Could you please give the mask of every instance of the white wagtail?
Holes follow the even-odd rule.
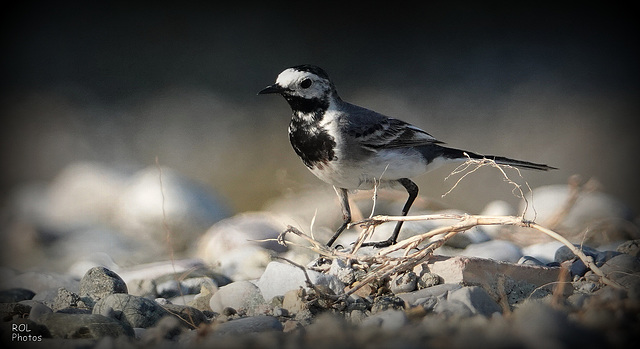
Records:
[[[409,179],[431,170],[446,162],[473,159],[490,159],[499,164],[538,170],[555,169],[550,166],[498,156],[484,156],[471,152],[442,146],[440,141],[421,129],[406,122],[342,101],[327,73],[319,67],[311,65],[299,65],[287,69],[278,75],[276,83],[261,90],[258,94],[280,94],[286,99],[293,112],[288,131],[290,141],[294,150],[314,175],[333,186],[341,204],[344,221],[326,245],[331,246],[351,221],[348,190],[373,189],[375,185],[393,185],[399,183],[405,188],[409,196],[402,210],[403,217],[407,214],[418,193],[418,186]],[[403,222],[399,221],[389,239],[378,242],[368,242],[365,246],[383,247],[395,244]]]

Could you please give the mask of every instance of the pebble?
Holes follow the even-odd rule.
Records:
[[[199,240],[216,256],[181,246],[184,259],[166,260],[166,250],[154,250],[155,243],[137,245],[129,243],[146,237],[131,235],[131,227],[118,220],[125,233],[114,227],[85,226],[72,231],[57,230],[53,233],[53,244],[70,244],[65,247],[50,247],[52,261],[49,270],[66,270],[66,274],[40,271],[21,272],[1,266],[0,311],[4,324],[26,324],[33,334],[43,334],[47,345],[54,347],[135,348],[139,347],[184,348],[211,346],[319,347],[326,343],[336,347],[441,347],[447,344],[460,347],[608,347],[632,336],[620,332],[637,327],[637,301],[640,297],[638,239],[615,245],[590,244],[599,249],[582,248],[609,277],[625,287],[624,292],[602,284],[599,278],[557,242],[518,247],[483,228],[458,235],[451,245],[466,248],[455,252],[509,262],[498,263],[485,259],[450,264],[449,275],[434,267],[441,256],[388,280],[366,285],[343,302],[331,302],[316,297],[315,291],[307,288],[303,270],[290,264],[271,260],[273,255],[287,253],[286,257],[304,266],[313,256],[270,242],[247,241],[276,236],[284,229],[277,217],[266,212],[235,216],[212,225],[210,240]],[[574,280],[564,295],[555,295],[553,308],[549,306],[552,297],[545,297],[539,303],[530,300],[548,292],[524,281],[531,275],[543,272],[542,268],[511,264],[519,260],[522,264],[542,265],[552,262],[569,266]],[[341,294],[360,280],[366,271],[334,257],[330,266],[322,265],[324,272],[307,271],[312,282],[330,294]],[[497,288],[486,291],[483,282],[500,273],[506,275],[504,288],[513,313],[504,315],[495,295]],[[133,252],[143,246],[148,250],[141,260],[161,251],[162,259],[150,259],[153,263],[141,264]],[[405,225],[416,230],[435,226],[434,221],[423,225]],[[120,192],[113,195],[115,205],[124,205]],[[393,224],[386,224],[377,231],[387,235]],[[225,241],[236,245],[209,245],[213,241]],[[313,232],[321,236],[325,230],[317,224]],[[178,244],[198,239],[189,234]],[[69,220],[69,226],[82,221],[82,216]],[[99,252],[106,247],[123,253]],[[135,180],[119,190],[130,191]],[[100,212],[86,221],[103,219]],[[452,278],[453,272],[461,272],[461,278]],[[331,213],[340,223],[339,211]],[[211,267],[212,260],[224,261]],[[482,273],[495,267],[498,272]],[[185,230],[196,226],[188,222]]]
[[[263,295],[265,300],[270,300],[274,297],[283,295],[288,291],[302,287],[307,289],[305,274],[300,268],[291,265],[278,262],[270,262],[267,266],[264,272],[256,283]],[[339,294],[344,293],[345,284],[334,275],[324,274],[311,270],[307,270],[307,274],[312,283],[318,286],[325,286],[332,290],[335,294]]]
[[[555,254],[554,261],[560,263],[575,258],[576,256],[569,247],[563,245],[556,250]],[[600,252],[596,249],[587,246],[583,246],[575,244],[574,245],[577,249],[582,251],[586,255],[591,257],[595,260]]]
[[[9,288],[11,289],[0,290],[0,303],[13,303],[31,299],[36,295],[33,291],[23,288]]]
[[[637,257],[640,257],[640,239],[635,239],[637,240],[629,240],[622,243],[616,248],[616,251],[627,254]]]
[[[400,310],[391,309],[379,312],[362,320],[360,326],[363,327],[373,327],[378,328],[385,331],[396,331],[400,329],[408,323],[408,318],[404,311]]]
[[[136,337],[138,337],[140,341],[141,347],[146,348],[162,346],[163,344],[167,345],[171,341],[175,341],[185,330],[185,328],[182,321],[175,317],[164,317],[154,326],[138,333]]]
[[[570,320],[565,312],[554,309],[548,305],[538,301],[529,301],[518,307],[513,313],[513,331],[523,340],[527,347],[546,348],[601,348],[603,343],[586,328],[580,327]]]
[[[626,274],[640,272],[640,259],[636,257],[632,256],[628,254],[622,254],[615,256],[605,262],[600,268],[604,274],[613,278],[620,277]]]
[[[222,313],[225,308],[229,307],[238,310],[242,309],[252,311],[267,305],[265,299],[259,289],[254,283],[247,281],[239,281],[228,284],[222,287],[216,292],[212,296],[209,304],[211,309],[215,312]]]
[[[121,277],[114,272],[104,267],[94,267],[87,271],[86,273],[80,281],[80,297],[87,298],[94,304],[101,299],[111,294],[118,293],[128,293],[127,285]]]
[[[411,306],[418,305],[421,300],[431,297],[438,297],[445,294],[450,291],[456,290],[461,288],[462,286],[458,284],[439,284],[431,287],[408,293],[401,293],[396,295]]]
[[[64,288],[60,288],[57,293],[52,306],[52,311],[58,311],[62,309],[69,308],[87,308],[84,302],[79,295],[67,290]]]
[[[272,214],[264,212],[238,214],[220,221],[209,228],[203,236],[198,239],[195,256],[212,265],[217,265],[220,272],[235,280],[247,280],[259,278],[274,254],[287,251],[287,247],[275,242],[276,238],[286,229],[286,225],[282,223],[282,219]]]
[[[443,283],[443,278],[438,275],[434,273],[429,272],[425,272],[418,278],[417,285],[418,289],[428,288],[433,286],[438,285]]]
[[[517,264],[535,266],[545,266],[546,264],[534,257],[529,256],[525,255],[518,260]]]
[[[374,314],[384,311],[392,309],[398,310],[400,309],[404,309],[405,305],[405,301],[401,297],[395,296],[382,296],[375,298],[371,307],[371,313]]]
[[[589,234],[585,242],[597,246],[608,241],[624,240],[634,232],[629,230],[629,224],[633,219],[633,215],[630,209],[619,200],[608,194],[600,191],[583,191],[578,197],[575,203],[556,229],[577,234],[587,231],[591,231],[596,227],[603,227],[603,222],[606,222],[605,228],[608,234]],[[561,211],[569,196],[570,188],[566,185],[550,185],[536,188],[532,192],[532,199],[528,205],[536,208],[535,212],[529,209],[524,219],[533,219],[543,225]],[[520,210],[524,210],[524,204],[521,204]]]
[[[127,181],[127,185],[120,192],[113,214],[114,226],[128,236],[143,240],[150,244],[154,244],[161,251],[166,251],[165,239],[167,230],[171,231],[171,241],[174,251],[185,251],[190,248],[193,242],[198,240],[202,233],[213,224],[229,215],[229,210],[221,199],[209,188],[185,176],[173,169],[165,167],[150,166],[137,172]]]
[[[283,332],[283,326],[277,318],[272,316],[263,315],[259,316],[247,317],[233,320],[220,324],[215,327],[215,331],[216,335],[243,335],[251,333],[275,331]]]
[[[282,304],[282,308],[286,310],[287,312],[295,315],[309,309],[309,308],[306,302],[306,293],[304,289],[300,288],[299,289],[291,290],[285,293]]]
[[[356,278],[356,273],[354,269],[347,265],[344,260],[339,258],[332,259],[332,262],[328,274],[336,276],[339,280],[345,284],[350,284],[354,282]]]
[[[133,329],[119,321],[97,314],[75,314],[53,313],[48,313],[40,316],[36,322],[46,326],[53,337],[66,338],[91,338],[95,339],[107,336],[114,337],[123,336],[134,337]]]
[[[410,292],[415,290],[417,286],[417,276],[414,272],[411,271],[397,275],[391,279],[390,284],[390,289],[394,294],[401,293]]]
[[[126,294],[118,293],[109,295],[97,302],[93,308],[93,314],[101,314],[114,317],[125,324],[134,328],[138,327],[145,328],[154,326],[161,318],[171,314],[154,301],[142,297]]]
[[[189,328],[198,328],[201,324],[209,322],[206,316],[202,311],[195,308],[185,305],[171,304],[161,306],[171,314],[175,316],[166,317],[166,316],[161,319],[160,322],[166,318],[172,318],[176,320],[181,326]]]
[[[468,286],[448,292],[442,296],[438,297],[438,302],[434,309],[435,313],[444,313],[449,315],[466,316],[477,315],[490,316],[495,313],[501,313],[502,309],[490,295],[482,288],[478,286]]]

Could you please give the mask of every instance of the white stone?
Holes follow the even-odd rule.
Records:
[[[265,300],[270,301],[273,297],[284,295],[287,291],[294,290],[301,287],[308,289],[304,272],[298,267],[278,262],[270,262],[260,279],[256,283],[263,295]],[[310,270],[307,270],[307,274],[314,285],[320,285],[328,287],[338,294],[344,293],[344,283],[339,280],[336,276],[325,274]]]
[[[227,307],[230,307],[237,310],[242,309],[250,309],[266,304],[265,300],[256,285],[248,281],[237,281],[219,288],[218,291],[213,294],[209,303],[211,308],[215,312],[222,313],[223,309]]]

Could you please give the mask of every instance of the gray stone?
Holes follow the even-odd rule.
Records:
[[[309,309],[306,300],[306,294],[305,290],[300,288],[300,289],[291,290],[285,293],[282,304],[282,308],[286,310],[289,313],[293,314],[297,314],[304,311]]]
[[[640,257],[640,239],[635,239],[637,240],[629,240],[622,243],[616,248],[616,251],[634,256],[635,257]]]
[[[174,341],[186,330],[181,320],[175,317],[164,317],[153,327],[141,331],[137,334],[140,339],[140,343],[142,348],[158,347],[165,343],[165,341]]]
[[[539,260],[534,257],[528,256],[524,255],[526,256],[521,257],[517,264],[523,265],[540,266],[546,266],[544,265],[546,264]]]
[[[449,291],[460,289],[462,286],[458,284],[448,283],[450,284],[444,284],[436,285],[431,287],[408,293],[402,293],[395,295],[404,301],[411,305],[417,305],[421,299],[425,299],[431,297],[438,297],[445,294]]]
[[[41,303],[37,302],[32,302],[31,307],[29,314],[29,318],[34,321],[38,321],[46,314],[53,313],[53,310],[47,306]]]
[[[127,178],[125,174],[116,171],[112,168],[98,163],[86,162],[76,162],[67,166],[57,175],[49,186],[48,195],[50,207],[48,211],[49,219],[58,224],[63,224],[67,226],[87,226],[99,224],[108,225],[112,216],[118,197],[124,188]]]
[[[13,303],[31,299],[35,296],[34,292],[30,290],[22,288],[13,288],[0,291],[0,303]]]
[[[464,287],[460,289],[449,292],[446,296],[446,300],[449,301],[459,302],[467,306],[471,311],[473,315],[479,315],[490,316],[494,313],[501,313],[502,309],[490,295],[483,288],[476,286],[471,286],[469,287]]]
[[[565,312],[554,309],[548,305],[538,301],[527,301],[513,311],[513,324],[512,329],[513,333],[523,340],[527,347],[536,348],[600,348],[606,346],[594,332],[580,327],[575,322],[570,320]]]
[[[505,292],[511,305],[530,296],[535,289],[535,296],[540,297],[550,292],[552,287],[559,278],[560,268],[522,265],[478,258],[472,258],[459,256],[453,257],[434,256],[427,263],[429,270],[441,276],[445,283],[459,283],[465,285],[474,285],[486,287],[496,292]],[[568,287],[564,292],[571,292],[572,288]]]
[[[563,231],[581,236],[584,231],[592,231],[606,222],[607,234],[589,234],[587,242],[597,246],[606,240],[618,240],[629,234],[629,221],[633,219],[633,214],[627,206],[612,196],[600,191],[582,191],[578,196],[573,206],[556,227],[556,231]],[[527,211],[524,219],[533,219],[544,226],[547,221],[556,217],[557,212],[561,212],[569,197],[572,189],[567,185],[551,185],[533,189],[532,198],[528,205],[537,209]],[[520,213],[524,208],[524,202],[520,208]]]
[[[636,257],[632,256],[628,254],[620,254],[610,259],[603,264],[600,268],[603,273],[609,277],[615,279],[636,272],[640,272],[640,259]]]
[[[56,297],[53,303],[52,310],[57,311],[63,309],[72,307],[75,308],[79,307],[86,308],[85,304],[80,297],[76,294],[63,288],[59,288]]]
[[[468,317],[474,315],[473,311],[469,307],[468,305],[462,302],[455,300],[438,300],[434,307],[433,306],[433,311],[438,314],[442,314],[447,316]]]
[[[425,272],[418,279],[417,285],[418,289],[420,289],[432,287],[443,283],[443,281],[441,277],[435,273]]]
[[[417,286],[417,276],[414,272],[411,271],[397,275],[391,279],[390,284],[390,289],[394,294],[410,292],[415,290]]]
[[[219,198],[209,189],[172,169],[164,167],[160,169],[156,166],[150,166],[134,174],[125,187],[118,198],[114,212],[114,220],[116,224],[124,234],[164,247],[167,229],[172,232],[172,246],[175,251],[184,251],[200,238],[202,232],[221,219],[228,215],[228,210]]]
[[[622,254],[621,252],[606,250],[605,251],[601,251],[597,254],[595,258],[595,262],[597,266],[601,266],[610,259],[618,255]]]
[[[97,302],[93,309],[93,314],[111,314],[118,320],[132,327],[140,327],[145,328],[153,326],[163,317],[171,314],[153,301],[142,297],[119,293],[109,295]]]
[[[281,245],[274,240],[286,229],[283,219],[269,213],[257,212],[239,214],[221,221],[210,227],[198,241],[197,246],[196,256],[210,264],[218,266],[219,271],[237,281],[255,279],[259,278],[270,261],[273,254],[287,251],[287,247]]]
[[[30,314],[31,309],[31,305],[22,303],[0,303],[0,321],[8,321],[15,317],[24,317]]]
[[[80,282],[80,296],[88,298],[94,303],[111,294],[128,292],[127,286],[123,279],[116,273],[104,267],[94,267],[87,271]]]
[[[215,329],[215,333],[218,335],[240,335],[261,332],[277,331],[279,332],[283,331],[283,326],[278,319],[272,316],[266,316],[261,316],[247,317],[229,321],[218,325]]]
[[[577,256],[567,246],[563,245],[557,249],[555,254],[554,261],[560,263],[574,258]],[[590,256],[595,260],[600,251],[595,249],[588,246],[583,246],[576,244],[574,244],[575,247],[583,252],[585,255]]]
[[[188,328],[197,328],[201,324],[207,322],[207,318],[202,311],[192,307],[184,305],[172,304],[167,304],[162,306],[166,310],[173,315],[173,317],[180,321],[180,324]]]
[[[270,262],[258,281],[257,285],[260,289],[265,300],[270,300],[274,297],[283,295],[288,291],[301,287],[308,289],[306,283],[306,279],[303,271],[299,268],[291,265],[278,262]],[[329,288],[336,294],[340,294],[344,293],[345,284],[335,276],[321,273],[311,270],[306,271],[312,283],[318,286],[325,286]]]
[[[399,331],[402,327],[408,323],[408,319],[404,311],[391,309],[385,311],[379,312],[373,315],[368,317],[362,321],[360,326],[365,327],[372,327],[379,328],[385,331]]]
[[[224,286],[219,289],[212,296],[209,304],[211,309],[215,312],[221,313],[225,308],[230,307],[237,310],[242,309],[248,310],[263,306],[266,306],[265,299],[257,286],[249,281],[239,281]]]
[[[187,295],[196,294],[200,292],[202,286],[208,286],[217,287],[217,283],[211,277],[205,276],[199,277],[190,277],[185,279],[181,279],[178,277],[156,284],[156,292],[159,297],[168,298]]]
[[[343,259],[339,258],[335,258],[332,262],[331,266],[328,273],[337,277],[341,281],[345,284],[352,284],[355,280],[355,273],[354,269],[347,265]]]
[[[134,334],[132,328],[116,320],[97,314],[75,314],[53,313],[46,313],[38,317],[37,322],[47,327],[52,336],[63,338],[101,338],[107,336],[116,337],[124,335],[132,338]]]
[[[570,263],[569,270],[572,277],[575,276],[584,276],[585,274],[589,269],[582,261],[582,260],[578,259]],[[565,264],[564,262],[563,265]]]
[[[374,299],[373,303],[371,307],[371,313],[374,314],[384,311],[389,310],[395,310],[404,309],[405,305],[405,301],[401,298],[396,296],[381,296]]]

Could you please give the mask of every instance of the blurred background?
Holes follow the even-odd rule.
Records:
[[[288,144],[289,107],[281,97],[255,95],[259,90],[275,81],[276,75],[289,66],[311,62],[326,69],[344,100],[411,122],[451,146],[548,164],[560,169],[549,173],[522,172],[532,187],[565,183],[572,174],[598,178],[603,188],[637,211],[640,205],[637,163],[639,111],[638,24],[634,10],[581,1],[580,6],[515,3],[477,6],[468,4],[403,4],[399,10],[386,4],[342,8],[340,4],[299,2],[293,5],[267,1],[253,4],[228,4],[181,1],[174,4],[43,2],[23,1],[2,14],[1,103],[1,195],[6,196],[25,183],[50,181],[69,164],[88,160],[126,171],[161,163],[217,192],[232,213],[259,209],[278,196],[316,188],[332,189],[309,174]],[[455,182],[443,178],[456,167],[446,167],[417,179],[422,195],[467,212],[477,212],[495,198],[518,202],[496,170],[484,169],[465,179],[448,197],[440,198]]]

